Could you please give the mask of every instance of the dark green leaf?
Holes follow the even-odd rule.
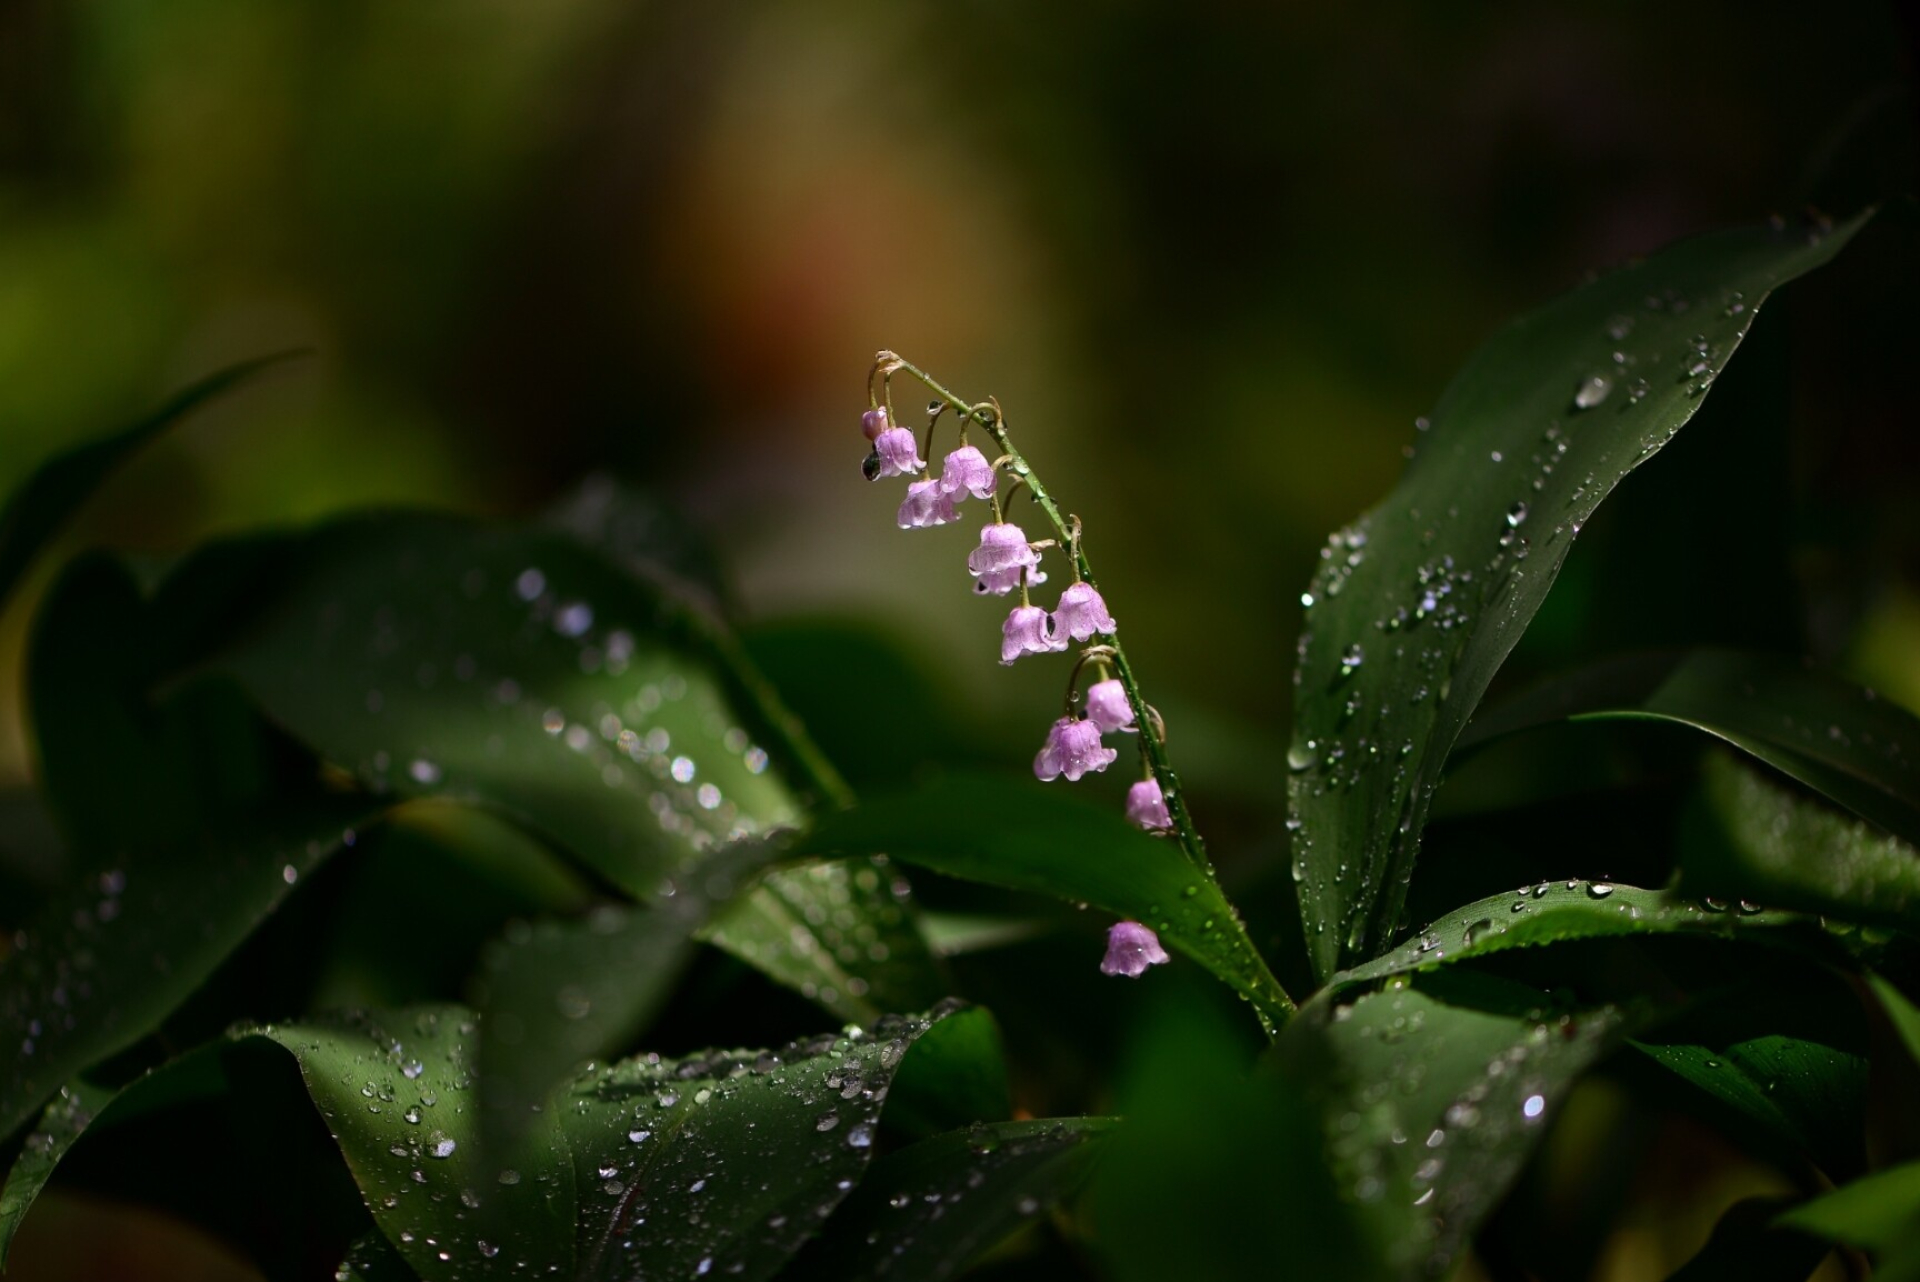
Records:
[[[289,556],[256,620],[210,661],[215,670],[234,676],[277,722],[373,789],[403,796],[443,796],[496,809],[555,841],[611,884],[641,899],[698,865],[720,844],[802,823],[812,787],[840,797],[838,786],[760,685],[724,629],[695,602],[616,567],[562,534],[483,527],[443,517],[393,515],[344,521],[312,533]],[[851,1017],[870,1018],[884,1006],[923,1006],[944,988],[924,946],[885,883],[853,868],[816,876],[780,873],[738,905],[711,936],[769,973]],[[841,945],[869,931],[886,943],[885,965]]]
[[[1858,218],[1823,236],[1801,228],[1732,230],[1679,244],[1639,264],[1602,277],[1511,325],[1484,345],[1444,394],[1401,482],[1383,503],[1332,537],[1309,593],[1313,600],[1300,646],[1290,794],[1302,907],[1315,969],[1323,977],[1377,953],[1398,918],[1431,797],[1455,738],[1544,598],[1580,526],[1623,476],[1652,455],[1692,416],[1714,375],[1729,360],[1768,291],[1829,259],[1861,225]]]
[[[889,1094],[888,1125],[910,1135],[927,1137],[975,1123],[1004,1121],[1012,1114],[1008,1076],[1000,1030],[992,1014],[984,1008],[972,1008],[953,1014],[937,1024],[915,1044],[914,1054],[905,1060]]]
[[[0,1189],[0,1268],[5,1266],[8,1251],[24,1217],[60,1161],[117,1092],[76,1080],[63,1088],[43,1110]]]
[[[1291,1084],[1248,1076],[1243,1043],[1201,1008],[1184,1004],[1160,1010],[1122,1079],[1123,1124],[1104,1140],[1088,1198],[1105,1274],[1123,1282],[1161,1282],[1189,1278],[1220,1282],[1262,1282],[1279,1277],[1371,1282],[1387,1276],[1381,1256],[1384,1239],[1353,1200],[1336,1187],[1325,1158],[1324,1130],[1310,1100]]]
[[[694,931],[707,921],[715,906],[733,898],[761,865],[778,854],[778,845],[767,841],[740,841],[724,847],[648,909],[601,905],[581,920],[545,920],[517,924],[485,954],[474,987],[482,1031],[478,1051],[483,1136],[489,1153],[510,1152],[553,1090],[584,1061],[628,1044],[666,999],[692,948]]]
[[[554,1111],[542,1114],[511,1167],[481,1154],[478,1110],[473,1103],[474,1016],[462,1007],[444,1006],[348,1017],[337,1021],[274,1025],[238,1035],[269,1038],[294,1055],[311,1097],[336,1141],[377,1224],[408,1265],[425,1278],[572,1275],[576,1200],[574,1165]]]
[[[1572,880],[1544,882],[1463,907],[1434,922],[1387,954],[1334,976],[1333,984],[1367,981],[1494,952],[1578,939],[1683,932],[1731,935],[1737,930],[1784,925],[1799,920],[1788,914],[1688,899],[1668,890],[1651,890],[1612,883]]]
[[[1699,893],[1738,897],[1853,921],[1913,928],[1920,927],[1920,851],[1865,823],[1806,800],[1725,755],[1712,754],[1703,768],[1702,793],[1711,824],[1689,824],[1682,847],[1683,884]]]
[[[1887,1016],[1906,1051],[1913,1060],[1920,1063],[1920,1010],[1883,977],[1876,974],[1869,974],[1864,978]]]
[[[1661,1027],[1634,1040],[1635,1047],[1730,1111],[1732,1134],[1763,1155],[1787,1163],[1810,1161],[1838,1179],[1861,1168],[1867,1079],[1867,1027],[1859,1005],[1846,985],[1826,973],[1807,970],[1794,979],[1770,978],[1757,990],[1708,998]]]
[[[1627,1023],[1617,1006],[1562,1010],[1544,993],[1464,970],[1422,977],[1420,989],[1400,979],[1345,1006],[1316,1000],[1285,1031],[1270,1055],[1284,1079],[1314,1096],[1323,1108],[1331,1167],[1348,1194],[1375,1213],[1397,1276],[1441,1275],[1510,1185],[1578,1076],[1615,1045]]]
[[[1740,1279],[1744,1282],[1806,1282],[1828,1253],[1827,1246],[1800,1233],[1770,1225],[1782,1203],[1779,1199],[1750,1198],[1734,1204],[1719,1220],[1708,1243],[1669,1278],[1667,1282],[1720,1282],[1724,1279]]]
[[[909,794],[867,802],[852,810],[826,815],[798,845],[801,853],[881,853],[955,877],[1087,903],[1152,927],[1166,946],[1193,959],[1252,1002],[1265,1018],[1278,1025],[1291,1013],[1291,1004],[1248,939],[1240,920],[1218,889],[1199,875],[1174,846],[1127,824],[1120,816],[1072,797],[1058,786],[1024,785],[984,776],[943,778]]]
[[[1606,662],[1524,692],[1479,716],[1460,739],[1462,748],[1560,719],[1650,719],[1687,725],[1719,738],[1910,841],[1920,841],[1920,720],[1903,708],[1843,680],[1776,657],[1721,650],[1699,650],[1677,654],[1634,656]]]
[[[866,1169],[889,1082],[914,1041],[946,1012],[938,1008],[930,1018],[884,1017],[862,1035],[822,1036],[772,1052],[714,1052],[678,1061],[631,1060],[586,1074],[554,1102],[572,1152],[581,1207],[578,1276],[582,1282],[631,1278],[769,1278],[828,1219]]]
[[[940,1282],[965,1270],[976,1258],[1076,1190],[1088,1174],[1101,1136],[1115,1124],[1108,1118],[1070,1118],[982,1125],[929,1138],[879,1161],[828,1224],[822,1238],[798,1257],[782,1282],[869,1282],[876,1279],[898,1279],[902,1282]]]
[[[0,608],[45,544],[113,471],[144,444],[200,406],[248,380],[265,369],[301,353],[281,353],[227,367],[187,387],[142,420],[107,437],[85,443],[44,461],[0,509]]]
[[[1820,1238],[1874,1250],[1886,1250],[1899,1244],[1920,1222],[1920,1161],[1872,1173],[1790,1210],[1777,1218],[1776,1224],[1816,1235]]]

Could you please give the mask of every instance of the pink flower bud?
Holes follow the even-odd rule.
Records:
[[[946,456],[940,481],[942,492],[954,496],[957,500],[967,493],[983,501],[991,496],[997,484],[997,475],[989,462],[977,447],[963,446]]]
[[[1125,812],[1128,821],[1148,831],[1171,830],[1173,824],[1158,780],[1148,779],[1133,784],[1128,793]]]
[[[1011,612],[1003,627],[1002,665],[1011,665],[1021,654],[1063,651],[1067,645],[1065,638],[1054,636],[1047,611],[1035,606],[1019,606]]]
[[[929,479],[910,483],[906,496],[899,509],[897,523],[903,529],[937,526],[958,520],[958,514],[950,497],[940,492],[937,480]]]
[[[1022,571],[1037,565],[1038,557],[1029,545],[1025,535],[1016,525],[1002,523],[985,526],[982,531],[981,543],[968,557],[968,570],[976,578],[976,592],[1004,595],[1019,586]]]
[[[904,428],[890,427],[880,432],[874,440],[874,448],[881,460],[878,476],[912,475],[925,469],[925,465],[918,455],[918,445],[912,432]]]
[[[1121,921],[1109,929],[1107,952],[1100,968],[1104,975],[1138,978],[1151,966],[1167,963],[1170,958],[1151,929],[1137,922]]]
[[[1119,754],[1103,746],[1098,725],[1088,721],[1064,717],[1053,724],[1043,747],[1034,762],[1035,775],[1045,782],[1064,774],[1069,781],[1076,781],[1090,771],[1103,771]]]
[[[1086,715],[1104,732],[1114,732],[1133,728],[1134,714],[1122,683],[1115,678],[1094,683],[1088,690],[1086,696]],[[1060,642],[1062,649],[1067,644],[1063,636]]]
[[[865,436],[870,442],[875,441],[880,434],[888,429],[889,425],[888,413],[884,405],[867,410],[862,416],[863,431]]]
[[[1096,634],[1113,634],[1117,629],[1099,593],[1090,585],[1082,582],[1070,585],[1062,594],[1055,612],[1055,625],[1057,630],[1079,641],[1089,640]]]

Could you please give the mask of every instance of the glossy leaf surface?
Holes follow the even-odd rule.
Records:
[[[1650,719],[1686,725],[1717,737],[1909,841],[1920,840],[1920,718],[1864,688],[1777,657],[1724,649],[1614,659],[1521,693],[1477,718],[1460,740],[1463,747],[1560,719]]]
[[[1246,935],[1240,921],[1217,887],[1204,880],[1172,845],[1133,828],[1119,816],[1071,797],[1056,785],[1052,792],[989,777],[948,777],[912,793],[866,802],[851,810],[826,816],[799,842],[799,851],[849,854],[880,853],[954,877],[1091,904],[1121,917],[1148,923],[1166,947],[1190,957],[1256,1005],[1268,1020],[1283,1022],[1292,1007]]]
[[[782,1277],[789,1282],[876,1282],[881,1278],[907,1282],[941,1282],[962,1272],[982,1254],[1075,1191],[1086,1178],[1101,1137],[1115,1125],[1111,1118],[1071,1118],[1022,1121],[972,1127],[927,1139],[878,1161],[830,1222],[825,1232]]]
[[[1399,485],[1381,504],[1332,537],[1308,592],[1312,600],[1300,645],[1289,789],[1302,911],[1314,968],[1323,977],[1379,952],[1398,917],[1434,787],[1455,739],[1542,602],[1582,523],[1625,475],[1654,454],[1690,419],[1770,290],[1832,257],[1860,225],[1859,219],[1824,234],[1797,227],[1740,229],[1692,239],[1588,284],[1510,325],[1483,346],[1442,396]]]
[[[1920,1222],[1920,1161],[1872,1173],[1783,1213],[1776,1222],[1826,1239],[1875,1250],[1885,1250],[1902,1244]]]

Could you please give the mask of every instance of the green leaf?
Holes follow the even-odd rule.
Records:
[[[412,1282],[417,1276],[381,1234],[371,1231],[355,1241],[334,1274],[335,1282]]]
[[[1807,1282],[1829,1252],[1827,1246],[1798,1232],[1782,1229],[1771,1224],[1782,1202],[1771,1198],[1748,1198],[1732,1205],[1718,1221],[1708,1242],[1669,1278],[1667,1282],[1714,1282],[1735,1277],[1745,1282]]]
[[[1651,890],[1614,883],[1573,880],[1543,882],[1471,904],[1440,918],[1397,947],[1374,960],[1337,974],[1329,984],[1341,985],[1372,980],[1495,952],[1580,939],[1687,932],[1731,936],[1736,932],[1791,924],[1801,920],[1788,914],[1685,898],[1670,890]]]
[[[924,1035],[901,1067],[889,1095],[888,1125],[909,1135],[925,1137],[977,1123],[1002,1121],[1011,1116],[1011,1099],[1003,1043],[998,1025],[990,1011],[976,1007],[948,1016]]]
[[[11,1243],[25,1216],[56,1167],[98,1114],[109,1104],[118,1092],[76,1080],[61,1089],[40,1115],[0,1189],[0,1267],[4,1267]]]
[[[866,1170],[888,1085],[912,1044],[951,1009],[943,1006],[927,1017],[885,1016],[864,1033],[817,1037],[774,1052],[711,1052],[676,1061],[639,1058],[588,1073],[554,1102],[573,1155],[581,1208],[578,1278],[585,1282],[633,1277],[768,1279],[827,1220]]]
[[[1867,1028],[1858,1003],[1844,983],[1824,973],[1808,970],[1792,978],[1772,978],[1745,991],[1709,998],[1633,1042],[1637,1049],[1731,1111],[1730,1134],[1765,1156],[1789,1163],[1808,1160],[1838,1179],[1862,1166],[1867,1072]]]
[[[424,1278],[573,1274],[577,1205],[574,1164],[554,1111],[543,1113],[512,1166],[492,1161],[481,1152],[478,1109],[472,1106],[474,1016],[459,1006],[427,1006],[405,1011],[263,1027],[238,1036],[271,1039],[293,1055],[314,1103],[331,1132],[376,1223],[408,1265]]]
[[[1738,897],[1853,921],[1915,929],[1920,926],[1920,851],[1866,824],[1813,803],[1722,754],[1713,754],[1704,762],[1701,792],[1712,824],[1689,823],[1681,846],[1683,884],[1701,893]]]
[[[494,809],[548,838],[628,895],[651,899],[664,881],[694,870],[720,844],[800,824],[811,803],[841,798],[841,788],[747,665],[725,628],[697,602],[605,561],[565,534],[486,527],[435,515],[388,515],[343,521],[310,533],[289,553],[254,621],[208,662],[239,681],[276,721],[371,789],[408,797],[441,796]],[[709,932],[715,942],[849,1017],[870,1019],[884,1007],[922,1007],[944,991],[936,968],[889,883],[851,868],[817,875],[777,873]],[[884,967],[868,945],[885,943]]]
[[[1315,970],[1322,977],[1376,954],[1397,921],[1432,794],[1455,739],[1547,593],[1578,529],[1622,477],[1657,451],[1696,411],[1711,379],[1731,356],[1768,291],[1831,258],[1858,228],[1865,215],[1828,233],[1744,228],[1690,240],[1584,286],[1506,328],[1483,346],[1444,394],[1399,485],[1381,504],[1332,537],[1309,593],[1313,601],[1301,641],[1289,791],[1303,916]]]
[[[1246,1047],[1222,1017],[1188,1002],[1158,1008],[1121,1078],[1123,1124],[1103,1141],[1088,1200],[1104,1274],[1123,1282],[1158,1282],[1189,1278],[1220,1282],[1261,1282],[1278,1277],[1369,1282],[1386,1277],[1381,1254],[1386,1238],[1336,1182],[1326,1163],[1322,1121],[1306,1094],[1289,1083],[1248,1075]]]
[[[262,372],[301,353],[287,352],[247,361],[216,372],[182,390],[140,421],[111,435],[76,446],[43,462],[0,509],[0,609],[46,543],[113,471],[143,445],[194,410]]]
[[[799,853],[879,853],[950,876],[1082,902],[1151,926],[1166,946],[1193,959],[1254,1004],[1265,1019],[1278,1026],[1293,1008],[1248,937],[1233,907],[1169,844],[1127,824],[1119,815],[1078,800],[1057,786],[1025,785],[983,776],[942,778],[908,794],[865,802],[852,810],[826,815],[798,844]]]
[[[911,1282],[938,1282],[958,1274],[995,1245],[1077,1190],[1089,1173],[1102,1136],[1114,1126],[1112,1118],[1073,1118],[1023,1121],[976,1126],[930,1138],[878,1161],[819,1238],[782,1275],[783,1282],[861,1282],[888,1278]]]
[[[731,900],[759,867],[779,853],[779,845],[769,841],[740,841],[724,847],[647,910],[603,904],[578,921],[547,919],[517,924],[486,952],[473,985],[482,1030],[478,1052],[483,1137],[489,1153],[510,1152],[554,1088],[586,1060],[628,1044],[666,999],[692,950],[694,932],[707,921],[716,905]]]
[[[1677,654],[1634,656],[1608,661],[1521,693],[1477,718],[1460,740],[1463,748],[1557,720],[1647,719],[1683,724],[1715,736],[1909,841],[1920,841],[1920,720],[1907,710],[1846,681],[1773,656],[1722,650],[1697,650]]]
[[[1920,1162],[1912,1162],[1870,1174],[1789,1210],[1777,1219],[1776,1224],[1816,1235],[1820,1238],[1878,1251],[1896,1247],[1920,1222]]]
[[[1920,1010],[1882,976],[1870,973],[1865,976],[1865,980],[1887,1016],[1906,1051],[1916,1063],[1920,1063]]]
[[[1463,970],[1422,976],[1420,989],[1401,979],[1345,1005],[1315,1000],[1283,1033],[1269,1057],[1283,1078],[1319,1101],[1326,1128],[1329,1159],[1338,1182],[1374,1215],[1397,1277],[1440,1276],[1507,1190],[1576,1079],[1617,1043],[1627,1022],[1617,1006],[1563,1009],[1542,992]]]

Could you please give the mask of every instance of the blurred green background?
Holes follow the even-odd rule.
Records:
[[[1022,449],[1086,526],[1088,549],[1231,885],[1284,866],[1283,754],[1298,599],[1325,536],[1391,487],[1416,418],[1492,328],[1604,267],[1696,231],[1814,206],[1836,215],[1895,201],[1841,262],[1773,304],[1698,421],[1594,521],[1513,666],[1512,681],[1618,647],[1712,640],[1817,656],[1920,708],[1920,449],[1907,373],[1920,346],[1914,294],[1915,29],[1884,3],[1495,5],[832,0],[817,3],[368,0],[7,0],[0,4],[0,486],[10,488],[49,453],[111,430],[208,369],[289,346],[314,353],[192,419],[117,479],[70,537],[167,557],[215,531],[394,502],[514,516],[540,508],[592,473],[612,473],[677,505],[716,546],[767,664],[858,785],[896,783],[927,761],[969,759],[1020,771],[1052,719],[1066,663],[996,664],[1000,605],[973,597],[962,563],[976,524],[906,535],[893,526],[899,484],[860,480],[865,375],[875,348],[892,346],[968,397],[998,396]],[[17,678],[30,609],[0,616],[0,788],[31,776]],[[1038,1055],[1058,1036],[983,971],[974,989]],[[1081,785],[1119,799],[1126,777]]]
[[[1392,484],[1411,423],[1490,328],[1598,269],[1687,233],[1813,202],[1837,214],[1913,186],[1910,34],[1878,3],[1781,7],[1760,21],[1747,5],[1474,6],[1085,3],[446,3],[16,0],[0,9],[0,485],[220,363],[294,345],[318,355],[202,415],[123,476],[76,537],[175,552],[211,530],[395,501],[517,514],[598,469],[655,489],[718,542],[750,620],[829,613],[882,624],[962,702],[997,753],[1036,747],[1061,675],[1042,663],[1008,674],[996,665],[998,611],[965,591],[970,525],[908,536],[893,529],[894,487],[861,484],[856,420],[871,352],[891,345],[970,396],[998,395],[1025,449],[1086,527],[1111,603],[1190,772],[1225,797],[1270,798],[1300,591],[1322,538]],[[1828,657],[1863,654],[1893,691],[1920,692],[1910,651],[1920,613],[1888,541],[1915,498],[1909,408],[1851,346],[1843,396],[1798,401],[1794,528],[1840,549],[1812,560]],[[874,709],[868,729],[912,755],[911,707],[853,682],[841,693]],[[28,770],[12,679],[0,707],[0,775]],[[13,612],[0,651],[15,669],[26,611]]]

